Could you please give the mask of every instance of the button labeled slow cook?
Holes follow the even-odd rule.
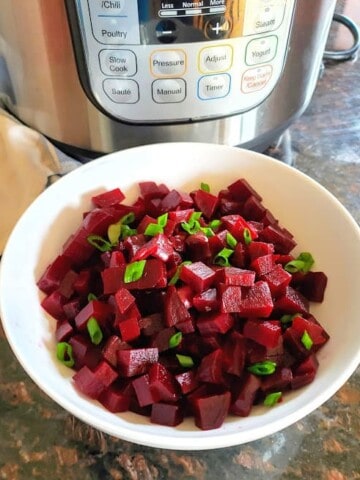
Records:
[[[249,69],[244,72],[242,79],[241,86],[241,90],[245,93],[250,93],[258,91],[263,89],[267,85],[270,80],[272,76],[273,70],[271,65],[266,65],[260,67]]]
[[[157,103],[179,103],[183,101],[186,97],[186,84],[184,80],[179,78],[175,79],[174,78],[170,79],[163,79],[155,80],[152,85],[152,92],[153,100]]]
[[[102,71],[105,75],[120,76],[131,76],[135,75],[137,70],[136,57],[133,51],[127,50],[102,50],[99,54],[100,65]]]
[[[103,89],[106,94],[113,102],[117,103],[132,104],[138,102],[139,98],[139,86],[136,81],[128,79],[105,79],[103,83]]]
[[[209,75],[201,77],[198,82],[198,97],[203,100],[208,100],[213,99],[222,98],[228,95],[230,91],[231,79],[230,75],[226,74],[219,75]]]
[[[199,69],[202,73],[219,72],[223,72],[230,69],[232,65],[233,57],[233,50],[231,46],[227,45],[221,45],[223,46],[211,47],[207,47],[202,49],[199,54]]]
[[[150,58],[150,63],[151,73],[155,76],[162,76],[166,77],[173,76],[181,76],[185,74],[186,68],[186,53],[182,50],[177,49],[175,50],[158,50],[153,53]]]
[[[278,38],[274,35],[266,37],[258,38],[253,40],[248,43],[246,50],[246,61],[245,59],[247,65],[255,65],[263,63],[267,63],[274,59],[277,50]]]

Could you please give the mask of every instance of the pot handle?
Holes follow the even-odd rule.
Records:
[[[353,37],[354,41],[353,45],[349,49],[339,50],[325,50],[323,58],[326,60],[343,61],[349,60],[353,58],[357,52],[360,46],[360,32],[359,28],[355,22],[348,17],[342,14],[335,13],[333,17],[333,21],[340,23],[346,27],[351,33]]]

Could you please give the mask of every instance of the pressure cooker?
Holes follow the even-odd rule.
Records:
[[[0,96],[7,109],[25,124],[37,130],[63,147],[98,153],[106,153],[142,144],[170,141],[196,141],[235,145],[258,150],[264,149],[286,129],[306,108],[315,88],[335,7],[335,0],[51,0],[0,0],[0,66],[3,72],[0,85]]]

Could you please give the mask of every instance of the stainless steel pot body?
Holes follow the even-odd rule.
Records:
[[[242,146],[259,150],[264,149],[287,128],[289,124],[303,112],[310,100],[316,85],[323,54],[335,6],[335,0],[294,0],[281,69],[276,82],[269,93],[258,104],[235,111],[221,103],[222,111],[196,116],[183,116],[161,119],[152,118],[148,108],[148,118],[143,121],[138,113],[136,120],[121,117],[108,112],[92,92],[86,92],[86,71],[89,66],[86,62],[86,37],[81,47],[81,33],[74,36],[74,28],[69,21],[69,5],[63,0],[0,0],[0,95],[4,105],[26,124],[36,129],[55,141],[89,151],[106,153],[137,145],[168,141],[199,141]],[[154,15],[158,15],[158,6],[169,7],[174,4],[154,1],[157,5]],[[109,7],[123,5],[123,0],[119,2],[101,2]],[[192,7],[201,6],[204,2],[181,2]],[[178,52],[193,42],[183,43],[176,46]],[[145,75],[138,71],[139,79],[130,81],[140,84]],[[230,47],[223,41],[225,58]],[[202,39],[194,39],[200,52]],[[197,84],[211,76],[205,72]],[[256,63],[246,71],[254,71],[260,66]],[[153,90],[153,95],[164,93],[164,89]],[[73,19],[77,3],[84,0],[74,0]],[[79,55],[80,51],[85,52],[82,65]],[[232,65],[236,68],[236,55],[231,58]],[[226,78],[227,73],[222,73],[213,78]],[[105,45],[104,49],[114,49],[114,44]],[[151,78],[152,85],[163,80]],[[259,46],[258,35],[252,43]],[[147,4],[150,9],[153,2],[149,0]],[[164,110],[172,106],[160,105]],[[214,44],[204,43],[209,48]]]

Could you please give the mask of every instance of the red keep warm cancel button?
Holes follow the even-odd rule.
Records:
[[[265,65],[263,66],[246,70],[243,75],[241,85],[241,89],[243,93],[250,93],[261,90],[267,85],[272,76],[273,70],[272,65]]]

